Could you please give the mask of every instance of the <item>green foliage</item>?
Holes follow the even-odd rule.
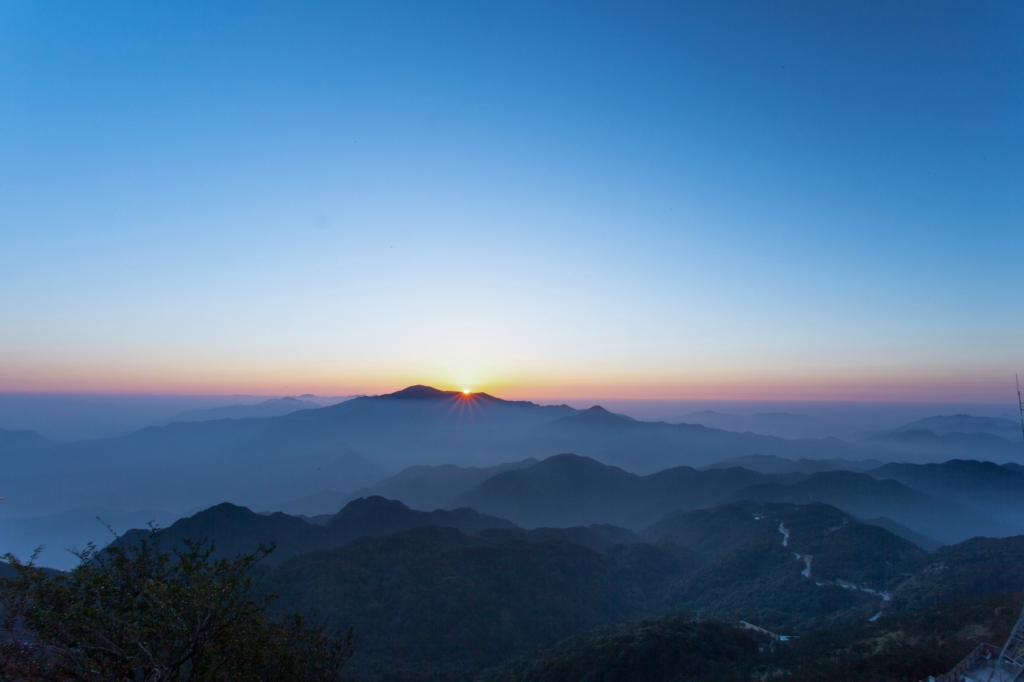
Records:
[[[659,595],[665,584],[691,569],[672,551],[649,545],[616,546],[604,553],[562,540],[531,542],[516,537],[502,541],[480,541],[451,528],[424,527],[381,538],[365,538],[340,548],[298,556],[275,569],[266,579],[286,608],[302,610],[315,606],[366,633],[348,671],[379,679],[465,679],[481,669],[535,646],[551,643],[588,629],[646,615],[646,606]]]
[[[949,671],[980,643],[986,642],[1000,647],[1016,620],[1024,601],[1024,593],[979,596],[948,601],[909,613],[890,615],[872,623],[864,623],[842,628],[818,630],[807,634],[788,647],[777,649],[776,667],[786,670],[786,679],[791,682],[885,680],[912,682]]]
[[[528,656],[514,660],[498,668],[486,671],[477,679],[481,682],[727,682],[756,679],[762,665],[761,644],[753,633],[718,622],[697,622],[684,618],[670,618],[643,622],[574,637]]]
[[[916,610],[938,602],[973,595],[1024,590],[1024,535],[1006,538],[975,538],[953,546],[942,547],[931,555],[929,564],[915,576],[903,585],[894,599],[894,606],[902,610]]]
[[[683,607],[722,619],[745,620],[785,635],[867,619],[884,607],[882,595],[851,588],[850,584],[880,592],[894,588],[915,574],[927,563],[928,555],[912,544],[878,527],[861,524],[834,507],[818,503],[802,505],[741,502],[711,509],[673,515],[645,531],[646,538],[672,540],[700,552],[709,562],[668,590],[667,606]],[[811,557],[810,573],[805,575],[806,561],[796,556]],[[780,524],[790,534],[784,547]]]
[[[0,579],[0,622],[7,634],[0,643],[0,673],[4,679],[33,680],[229,682],[247,680],[277,682],[334,680],[352,652],[352,635],[332,635],[322,624],[296,616],[275,620],[266,617],[271,596],[255,594],[252,569],[271,549],[231,559],[212,559],[214,545],[190,541],[172,553],[160,551],[158,533],[129,548],[117,542],[100,553],[91,546],[79,555],[80,565],[68,574],[55,576],[32,564],[5,557],[16,575]]]
[[[686,618],[666,618],[596,630],[528,653],[482,673],[477,682],[647,682],[707,680],[765,682],[913,682],[948,671],[981,642],[1002,643],[1012,626],[1024,600],[1024,593],[985,596],[949,601],[913,613],[896,615],[847,627],[817,630],[789,642],[774,642],[763,636],[720,621],[697,622]]]

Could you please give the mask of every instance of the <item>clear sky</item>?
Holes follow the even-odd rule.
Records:
[[[1015,371],[1024,371],[1024,8],[1021,2],[814,2],[596,3],[590,2],[54,3],[0,3],[0,391],[43,391],[338,394],[387,391],[415,382],[525,396],[1008,401]]]

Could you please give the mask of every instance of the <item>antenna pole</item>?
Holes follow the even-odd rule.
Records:
[[[1019,383],[1019,376],[1015,373],[1016,386],[1017,386],[1019,409],[1021,419],[1022,437],[1024,439],[1024,402],[1022,402],[1021,393]]]

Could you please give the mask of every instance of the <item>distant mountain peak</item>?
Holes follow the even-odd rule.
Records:
[[[623,426],[635,428],[642,426],[641,422],[627,416],[611,412],[600,406],[596,405],[572,415],[565,416],[553,422],[552,426],[584,428],[592,426],[599,426],[612,427]]]
[[[461,394],[456,391],[444,391],[425,385],[414,385],[392,393],[379,396],[380,398],[399,399],[434,400],[447,399]]]

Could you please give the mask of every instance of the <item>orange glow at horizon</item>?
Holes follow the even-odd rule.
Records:
[[[910,376],[884,378],[865,376],[804,377],[762,376],[742,380],[731,376],[667,377],[658,381],[647,377],[592,377],[582,380],[531,377],[525,373],[516,380],[481,380],[475,389],[457,388],[460,397],[469,399],[477,392],[485,392],[500,398],[543,402],[598,399],[653,400],[724,400],[879,402],[961,402],[1000,403],[1010,400],[1006,381],[958,376],[937,378]],[[101,377],[71,373],[61,376],[24,378],[0,376],[0,393],[58,393],[148,395],[237,395],[270,396],[313,394],[322,396],[377,395],[389,393],[420,383],[447,391],[459,384],[438,376],[381,377],[377,380],[355,376],[348,380],[324,375],[314,376],[304,373],[239,374],[227,371],[219,376],[206,375],[201,379],[184,375]]]
[[[838,369],[810,360],[799,364],[728,367],[719,364],[677,363],[663,367],[650,361],[617,368],[601,362],[575,361],[556,367],[549,363],[514,360],[505,367],[485,358],[460,361],[445,357],[433,362],[414,357],[381,370],[313,359],[288,363],[258,362],[249,359],[185,361],[176,357],[156,364],[143,357],[128,356],[85,361],[0,363],[0,392],[177,395],[235,395],[272,396],[312,394],[323,396],[374,395],[390,393],[418,383],[456,392],[468,397],[479,391],[502,398],[542,401],[588,400],[592,399],[838,401],[999,403],[1016,399],[1012,372],[1008,375],[980,366],[951,370],[938,362],[921,362],[911,367],[860,362],[856,367]]]

